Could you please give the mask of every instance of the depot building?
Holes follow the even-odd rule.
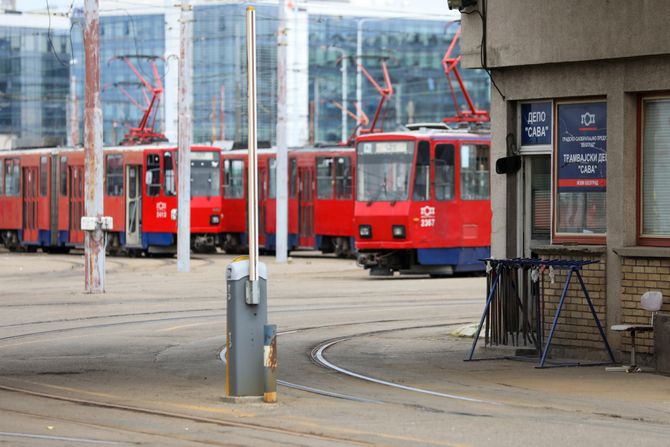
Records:
[[[533,257],[600,261],[584,270],[585,282],[612,348],[624,361],[630,348],[630,334],[612,331],[610,326],[625,323],[650,323],[651,313],[640,308],[640,295],[649,290],[660,290],[665,297],[661,313],[670,311],[670,75],[670,41],[667,37],[668,2],[586,2],[574,0],[478,0],[476,6],[463,10],[463,64],[470,68],[486,67],[491,72],[492,160],[505,159],[500,174],[491,174],[491,194],[493,214],[492,249],[493,257]],[[604,347],[590,312],[582,299],[579,284],[572,284],[552,344],[560,351],[592,357],[603,356]],[[658,359],[661,370],[670,346],[650,333],[638,335],[637,345],[642,363],[653,365]],[[545,314],[552,317],[563,283],[559,278],[547,289]]]

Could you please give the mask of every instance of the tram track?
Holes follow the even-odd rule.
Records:
[[[250,430],[292,436],[307,439],[362,446],[380,445],[379,443],[363,441],[350,438],[307,431],[294,430],[256,423],[227,420],[149,408],[85,399],[70,397],[3,385],[0,385],[0,390],[29,396],[53,400],[102,409],[117,410],[152,416],[183,420],[207,424],[212,424],[223,427]],[[115,427],[115,429],[130,432],[137,432],[133,430],[129,430],[125,427]],[[231,445],[219,443],[205,443],[209,445]],[[138,433],[152,435],[152,433],[144,433],[140,430]],[[189,439],[189,442],[204,442]]]
[[[77,326],[46,331],[40,331],[3,337],[0,337],[0,341],[11,340],[19,338],[85,329],[94,329],[100,327],[107,327],[116,325],[146,323],[153,323],[163,321],[172,321],[176,318],[200,318],[225,317],[225,308],[210,308],[175,310],[170,310],[150,312],[99,315],[69,319],[59,319],[17,323],[0,326],[0,329],[63,323],[69,323],[105,319],[138,317],[154,315],[209,312],[218,312],[210,315],[199,316],[177,317],[173,318],[115,322],[96,325]],[[354,310],[375,309],[380,306],[373,304],[363,305],[359,303],[325,306],[299,307],[295,305],[277,306],[270,313],[272,314]],[[431,307],[449,305],[470,305],[473,301],[465,300],[454,300],[448,301],[435,299],[432,303],[425,300],[417,300],[409,302],[385,304],[385,308],[406,308]]]

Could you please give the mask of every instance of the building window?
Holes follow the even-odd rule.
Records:
[[[337,157],[335,160],[335,189],[336,199],[345,199],[347,200],[352,198],[352,177],[353,177],[351,157]]]
[[[486,145],[479,145],[463,144],[461,147],[460,172],[460,194],[462,200],[488,200],[490,195],[489,182],[489,147]]]
[[[67,173],[68,175],[67,166],[67,157],[61,157],[60,162],[60,196],[67,196]]]
[[[332,170],[333,158],[327,158],[319,157],[317,160],[317,198],[322,199],[333,199],[333,175]]]
[[[160,173],[161,175],[160,162],[160,154],[148,154],[146,161],[146,178],[147,196],[156,196],[160,195],[161,184]]]
[[[118,197],[123,195],[123,185],[124,181],[123,176],[123,159],[121,154],[111,154],[106,156],[106,192],[108,196]]]
[[[640,212],[641,216],[640,234],[641,238],[669,238],[660,245],[670,244],[670,125],[670,98],[655,98],[642,101],[641,158],[641,208]]]
[[[430,196],[430,147],[428,141],[420,141],[418,145],[414,183],[412,197],[416,201],[424,201],[429,200]]]
[[[176,188],[175,164],[172,158],[176,159],[171,152],[165,152],[164,155],[163,165],[164,183],[164,190],[166,196],[176,196],[177,193]]]
[[[48,185],[48,157],[43,155],[40,159],[40,197],[47,197]]]
[[[244,160],[224,160],[224,197],[230,199],[239,199],[244,198]]]
[[[455,185],[454,178],[454,145],[439,144],[435,148],[435,194],[436,200],[445,201],[454,199],[454,189]]]
[[[5,196],[20,196],[20,165],[18,159],[9,159],[5,161]]]
[[[607,115],[606,102],[597,102],[563,103],[557,105],[557,142],[555,162],[557,182],[556,221],[555,231],[558,242],[567,241],[572,237],[578,237],[577,241],[583,241],[585,237],[603,236],[606,232],[606,199],[607,134],[606,127]]]
[[[269,166],[268,193],[268,198],[272,199],[276,199],[276,159],[273,158],[268,161]]]

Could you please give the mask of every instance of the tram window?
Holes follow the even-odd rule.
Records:
[[[19,196],[20,192],[20,168],[19,161],[15,159],[5,160],[5,196]]]
[[[289,175],[290,183],[289,181],[290,195],[291,198],[295,198],[297,193],[297,159],[291,158],[289,164],[289,168],[290,172]]]
[[[317,160],[317,198],[322,199],[333,199],[333,174],[332,170],[333,158],[318,157]]]
[[[0,196],[4,195],[4,167],[2,162],[0,159]]]
[[[484,145],[475,145],[465,144],[461,146],[461,157],[460,164],[461,170],[460,175],[461,199],[466,200],[485,200],[489,199],[489,163],[488,146]]]
[[[59,171],[60,179],[60,196],[67,196],[67,157],[60,157],[60,173]]]
[[[175,173],[173,159],[173,154],[170,152],[165,152],[163,162],[164,186],[165,196],[176,196],[176,188]]]
[[[269,171],[268,188],[268,198],[272,199],[276,198],[276,159],[269,159],[269,168],[268,173]]]
[[[106,195],[117,197],[123,195],[123,159],[121,154],[111,154],[106,156]]]
[[[336,199],[351,199],[352,195],[352,180],[351,157],[336,157],[335,171],[335,179]]]
[[[412,198],[416,201],[424,201],[429,200],[430,196],[430,147],[428,141],[420,141],[418,147],[416,159],[416,164],[414,184]]]
[[[454,189],[455,185],[454,178],[454,173],[455,169],[454,164],[454,146],[442,144],[435,147],[435,196],[436,200],[452,200],[454,197]]]
[[[237,199],[244,198],[244,160],[224,160],[224,197],[232,199],[237,198]]]
[[[45,155],[40,158],[40,197],[46,197],[48,188],[47,189],[48,183],[48,159]]]
[[[158,196],[160,193],[161,184],[160,177],[160,154],[147,154],[146,172],[146,176],[145,181],[147,188],[147,196]]]

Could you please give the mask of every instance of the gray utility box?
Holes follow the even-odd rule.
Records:
[[[657,313],[654,317],[654,350],[657,366],[657,371],[663,373],[670,374],[670,313]]]
[[[228,265],[226,270],[227,288],[227,311],[226,392],[228,396],[262,396],[264,392],[264,365],[263,361],[264,345],[264,326],[267,322],[267,270],[265,264],[258,262],[258,268],[259,278],[258,282],[259,294],[259,303],[251,305],[246,303],[247,286],[249,275],[249,260],[238,260]]]

